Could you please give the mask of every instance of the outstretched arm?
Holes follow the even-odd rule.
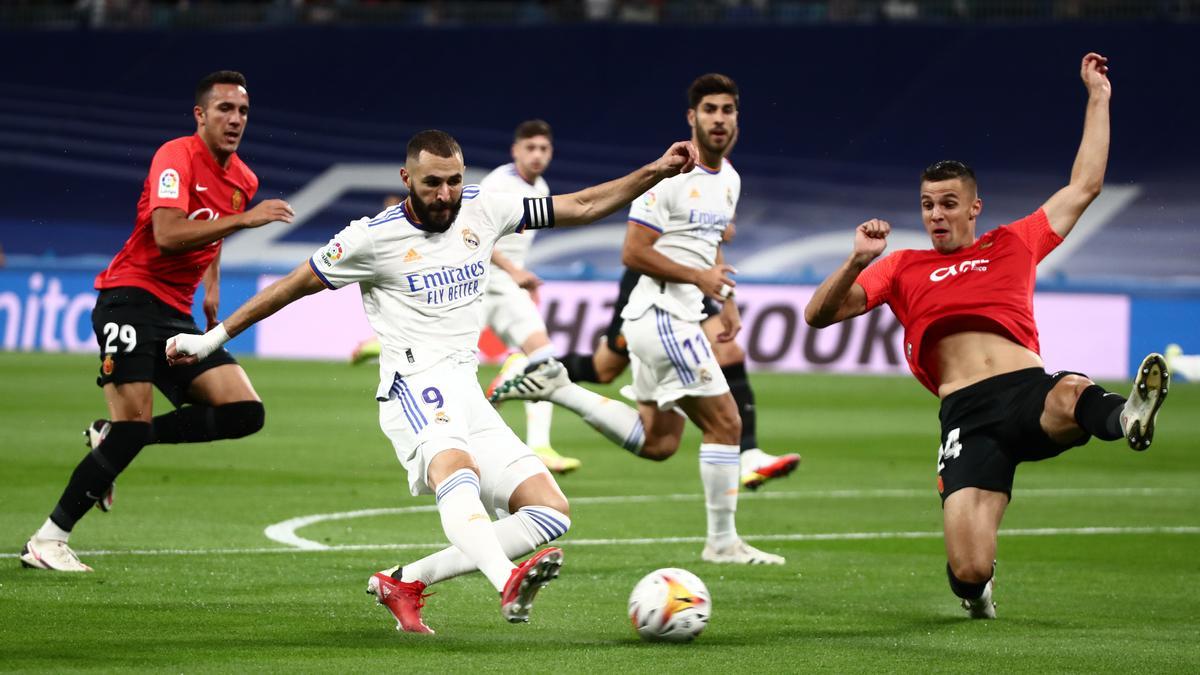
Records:
[[[867,308],[866,291],[855,281],[868,264],[882,253],[886,247],[886,238],[890,232],[890,224],[877,218],[859,225],[856,230],[853,252],[841,266],[820,284],[805,309],[805,320],[811,326],[821,328],[863,314]]]
[[[1060,236],[1065,237],[1069,234],[1084,211],[1101,191],[1109,152],[1110,136],[1109,102],[1111,95],[1111,87],[1108,77],[1107,59],[1099,54],[1089,53],[1083,59],[1081,67],[1081,77],[1088,91],[1083,137],[1072,170],[1069,184],[1053,195],[1042,207],[1053,230]]]
[[[240,307],[223,322],[203,335],[179,334],[168,340],[166,347],[166,356],[170,365],[187,365],[198,362],[221,347],[227,341],[261,320],[300,298],[317,292],[325,288],[306,260],[286,276],[259,292]]]
[[[692,170],[697,160],[697,150],[690,141],[676,142],[657,160],[621,178],[565,195],[556,195],[552,197],[555,226],[580,225],[593,222],[611,214],[651,188],[663,179]]]

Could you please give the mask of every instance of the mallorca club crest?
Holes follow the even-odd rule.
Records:
[[[101,369],[104,376],[111,376],[114,371],[114,362],[111,354],[106,354],[102,363]]]
[[[243,193],[239,189],[235,188],[232,193],[231,202],[232,209],[236,212],[241,211],[245,200]]]
[[[473,231],[468,228],[463,228],[462,235],[463,240],[468,249],[474,250],[478,248],[480,241],[477,235]]]

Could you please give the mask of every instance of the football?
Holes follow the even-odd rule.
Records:
[[[665,568],[656,570],[642,578],[634,588],[629,599],[628,610],[631,622],[640,637],[648,641],[679,642],[690,642],[704,630],[711,615],[711,598],[705,584],[691,572],[677,568]]]

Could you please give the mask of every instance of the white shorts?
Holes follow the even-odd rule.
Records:
[[[484,297],[484,313],[486,325],[511,348],[519,348],[532,335],[537,332],[546,332],[546,327],[543,319],[529,292],[518,286],[511,276],[499,270],[493,268]]]
[[[517,486],[533,475],[548,473],[544,465],[511,430],[484,396],[477,378],[477,363],[473,356],[469,360],[450,357],[423,371],[407,376],[396,376],[388,399],[379,403],[380,426],[394,446],[398,458],[407,471],[410,490],[413,495],[432,494],[427,475],[429,464],[438,453],[448,449],[461,449],[471,454],[480,470],[481,496],[484,506],[495,512],[507,512],[508,499]]]
[[[679,399],[686,397],[703,397],[720,396],[729,391],[729,387],[710,345],[699,322],[682,321],[662,309],[652,306],[638,318],[624,321],[622,332],[627,340],[633,374],[633,391],[638,401],[654,401],[661,410],[672,410]]]

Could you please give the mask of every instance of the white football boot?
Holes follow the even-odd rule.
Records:
[[[65,572],[93,572],[92,568],[82,562],[65,541],[50,539],[40,539],[35,536],[30,538],[23,548],[19,557],[23,567]]]
[[[523,372],[514,376],[495,388],[489,400],[493,403],[516,399],[531,400],[547,400],[554,391],[571,383],[565,367],[556,359],[548,359],[529,367]]]
[[[713,563],[724,564],[764,564],[781,565],[785,563],[785,558],[775,554],[764,552],[750,545],[743,540],[739,539],[734,544],[721,548],[716,548],[710,543],[705,546],[702,553],[702,560]]]
[[[1143,451],[1150,447],[1154,432],[1155,418],[1168,393],[1170,375],[1164,357],[1156,353],[1150,353],[1142,362],[1136,374],[1132,390],[1121,413],[1121,425],[1128,443],[1134,451]]]
[[[962,608],[967,611],[970,618],[975,619],[992,619],[996,618],[995,604],[993,600],[993,580],[989,580],[979,598],[972,600],[963,599],[961,603]]]

